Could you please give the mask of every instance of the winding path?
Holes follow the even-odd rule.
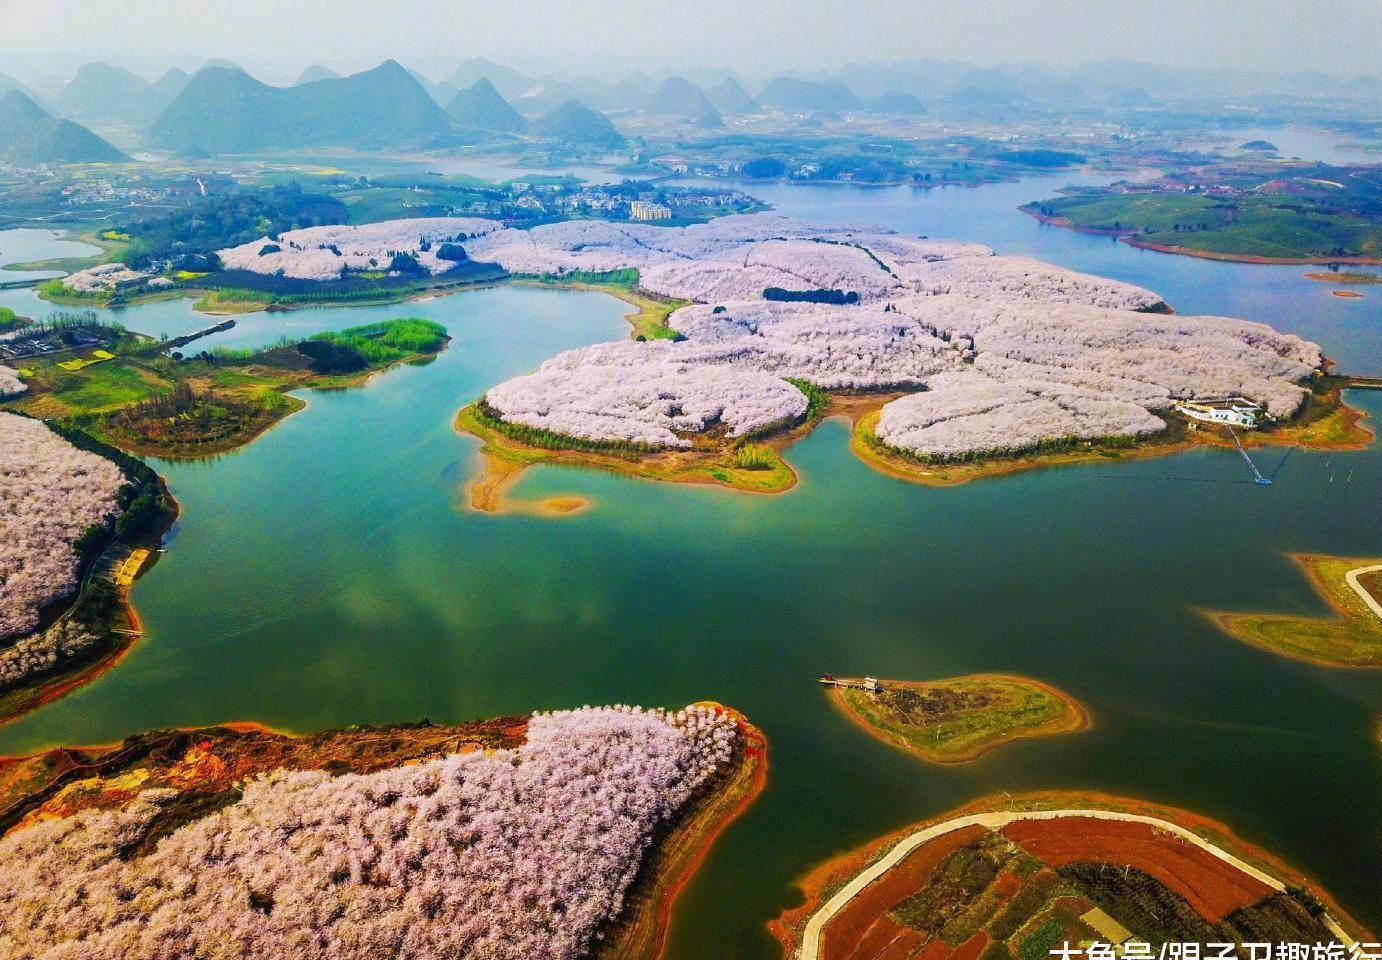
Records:
[[[1349,570],[1345,575],[1346,582],[1359,596],[1363,601],[1378,617],[1382,619],[1382,603],[1368,592],[1360,582],[1360,576],[1371,572],[1382,571],[1382,563]]]
[[[819,960],[822,936],[827,923],[871,883],[883,875],[924,844],[952,832],[974,826],[996,831],[1016,821],[1057,819],[1075,817],[1142,823],[1173,834],[1279,892],[1287,890],[1283,882],[1214,845],[1191,831],[1168,821],[1146,816],[1091,809],[1068,809],[1036,812],[992,812],[961,817],[923,828],[905,837],[886,855],[853,878],[812,915],[805,928],[799,960]],[[1338,941],[1351,949],[1355,942],[1329,914],[1325,912],[1321,919]]]

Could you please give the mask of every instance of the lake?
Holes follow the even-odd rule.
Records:
[[[1382,452],[1292,453],[1272,487],[1253,486],[1237,453],[1203,449],[1159,459],[1043,470],[938,490],[878,475],[849,454],[846,427],[829,421],[786,453],[802,482],[778,498],[653,483],[564,466],[531,469],[513,491],[526,499],[571,492],[594,500],[594,510],[559,520],[466,511],[461,486],[476,468],[477,441],[452,431],[454,413],[488,386],[570,346],[626,335],[622,304],[601,295],[502,286],[414,304],[249,316],[231,334],[241,343],[386,317],[417,314],[445,322],[455,341],[430,365],[391,369],[359,390],[305,394],[310,405],[244,450],[202,463],[158,463],[185,510],[166,555],[133,590],[149,634],[120,666],[96,682],[0,730],[0,752],[13,753],[59,743],[107,742],[152,727],[250,719],[295,731],[428,717],[439,722],[613,701],[672,706],[710,698],[740,707],[770,738],[770,782],[761,800],[725,834],[678,902],[669,957],[778,957],[763,924],[797,900],[791,881],[825,857],[986,794],[1075,787],[1146,797],[1217,818],[1311,874],[1365,923],[1382,927],[1382,751],[1373,737],[1382,707],[1382,676],[1299,664],[1237,643],[1204,620],[1201,608],[1326,612],[1287,552],[1382,555]],[[963,191],[753,185],[752,192],[805,219],[879,222],[933,236],[955,236],[1143,284],[1181,310],[1246,315],[1319,340],[1346,370],[1382,373],[1378,295],[1344,303],[1291,268],[1245,266],[1157,254],[1039,224],[1013,209],[1072,179],[1062,176]],[[933,767],[878,742],[839,716],[813,680],[821,671],[922,679],[993,670],[1033,675],[1082,699],[1095,720],[1089,733],[1007,747],[967,767]],[[125,325],[150,332],[203,321],[179,301],[123,310]],[[1382,393],[1353,392],[1349,400],[1382,418]],[[1257,459],[1274,468],[1286,451],[1266,450]]]

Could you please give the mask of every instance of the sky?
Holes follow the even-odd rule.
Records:
[[[637,68],[729,67],[758,78],[783,69],[833,68],[848,62],[928,57],[964,59],[984,65],[1033,59],[1058,66],[1111,58],[1189,66],[1382,75],[1382,0],[1043,0],[515,0],[10,0],[0,0],[0,71],[23,76],[62,76],[87,60],[102,59],[151,74],[173,65],[194,68],[212,56],[232,59],[271,82],[291,80],[305,65],[321,62],[344,73],[369,67],[391,57],[439,79],[468,57],[483,56],[533,73],[615,75]]]

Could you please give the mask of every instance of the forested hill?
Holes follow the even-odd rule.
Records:
[[[23,166],[59,162],[116,162],[127,158],[123,153],[101,138],[78,124],[51,116],[20,90],[13,89],[0,96],[0,161]]]
[[[210,67],[199,72],[152,126],[151,137],[154,143],[170,149],[233,153],[315,146],[348,146],[362,148],[421,146],[443,143],[454,129],[446,114],[407,71],[391,59],[373,70],[338,79],[326,79],[289,88],[271,87],[236,69]]]

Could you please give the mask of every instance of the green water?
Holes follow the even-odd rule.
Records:
[[[456,340],[433,364],[390,371],[358,390],[307,395],[310,405],[243,451],[201,464],[159,464],[185,510],[168,553],[133,592],[149,634],[114,672],[0,732],[0,753],[60,743],[105,742],[152,727],[250,719],[293,730],[428,717],[439,722],[591,703],[681,704],[710,697],[743,709],[770,738],[770,783],[763,797],[722,839],[679,902],[670,957],[776,957],[763,924],[796,901],[790,882],[824,857],[990,792],[1079,787],[1140,796],[1215,816],[1304,869],[1374,928],[1382,926],[1382,750],[1372,738],[1382,707],[1382,677],[1303,665],[1246,647],[1218,632],[1195,611],[1200,607],[1324,613],[1324,607],[1284,551],[1382,554],[1382,452],[1292,454],[1272,487],[1252,486],[1237,454],[1204,450],[1162,459],[1031,472],[938,491],[880,476],[849,454],[845,427],[831,421],[788,451],[801,485],[779,498],[649,483],[587,470],[540,466],[518,483],[518,497],[574,493],[593,499],[595,509],[567,519],[478,515],[461,508],[461,486],[475,467],[476,442],[450,429],[455,411],[490,385],[572,345],[625,335],[624,305],[600,295],[499,287],[401,308],[312,312],[310,322],[333,326],[406,311],[444,320]],[[885,746],[840,719],[813,681],[821,671],[915,678],[994,670],[1035,675],[1087,703],[1096,726],[1082,735],[1012,746],[967,767],[935,768]],[[1382,393],[1355,392],[1350,400],[1382,419]]]

